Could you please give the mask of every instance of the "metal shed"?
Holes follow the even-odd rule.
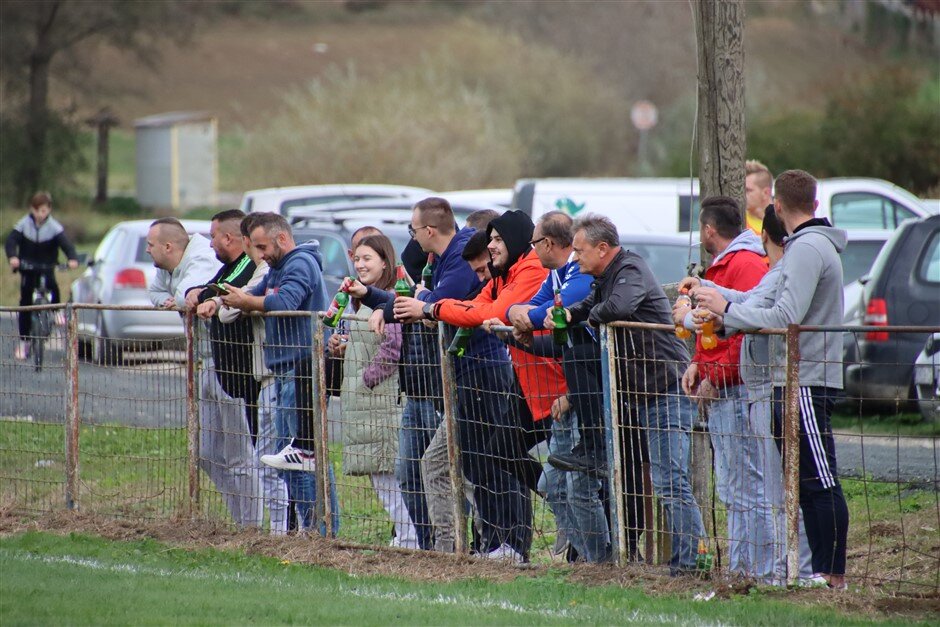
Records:
[[[217,119],[209,112],[173,112],[155,115],[135,120],[136,148],[136,176],[137,200],[142,206],[180,209],[216,205],[218,184]]]

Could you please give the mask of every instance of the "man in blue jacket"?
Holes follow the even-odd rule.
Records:
[[[301,529],[310,529],[313,525],[316,484],[313,474],[316,464],[314,451],[293,446],[292,438],[298,436],[298,420],[296,408],[295,370],[301,361],[311,359],[311,320],[307,317],[283,317],[267,316],[265,320],[264,362],[266,367],[276,376],[273,391],[277,408],[275,416],[277,434],[284,447],[275,455],[261,457],[262,462],[282,470],[288,485],[289,498],[295,502]],[[296,245],[289,223],[284,217],[273,213],[261,213],[254,217],[250,240],[271,269],[259,285],[249,292],[227,284],[230,293],[222,297],[225,305],[243,310],[264,312],[303,311],[315,312],[325,310],[328,302],[322,276],[322,259],[317,241]],[[333,515],[333,533],[338,529],[338,504],[333,476],[330,468],[330,497]],[[325,523],[320,523],[321,534],[325,531]]]

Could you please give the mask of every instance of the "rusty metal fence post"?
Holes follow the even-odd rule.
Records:
[[[444,420],[447,431],[447,445],[453,505],[454,509],[455,539],[454,550],[456,554],[464,554],[468,552],[467,539],[467,522],[465,512],[465,499],[458,426],[455,414],[455,408],[457,404],[455,373],[452,358],[447,352],[448,344],[444,330],[445,325],[438,323],[438,343],[441,367]]]
[[[329,437],[328,394],[326,378],[326,348],[324,342],[324,326],[319,314],[313,313],[310,319],[311,329],[314,391],[318,400],[318,428],[313,430],[315,448],[318,462],[315,473],[318,497],[315,506],[315,516],[317,521],[324,521],[327,537],[333,537],[336,531],[333,527],[333,516],[330,489],[329,472],[331,464],[329,453]]]
[[[185,348],[186,352],[186,402],[188,465],[188,487],[189,497],[187,505],[187,515],[192,516],[198,509],[200,498],[200,479],[198,466],[200,451],[200,433],[197,392],[198,388],[199,366],[197,362],[199,354],[197,347],[198,338],[196,337],[194,312],[190,311],[184,315]]]
[[[66,373],[65,415],[66,419],[65,440],[66,438],[65,455],[66,482],[65,493],[66,507],[71,510],[78,507],[79,491],[79,467],[80,449],[79,442],[80,424],[78,375],[79,373],[78,354],[77,318],[73,304],[69,303],[66,307],[66,335],[65,339],[66,357],[65,363]]]
[[[783,436],[784,482],[787,550],[787,585],[794,585],[799,578],[799,469],[800,447],[799,437],[800,421],[799,394],[800,326],[792,324],[787,326],[786,339],[786,380]]]
[[[620,438],[614,435],[620,433],[621,423],[616,387],[616,359],[615,332],[605,324],[600,327],[600,339],[603,393],[603,407],[605,438],[607,445],[607,464],[609,469],[610,513],[612,552],[617,563],[623,565],[629,561],[629,548],[626,538],[626,521],[624,509],[625,504],[623,498],[624,484]]]

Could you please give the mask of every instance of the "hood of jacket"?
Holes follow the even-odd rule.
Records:
[[[294,257],[306,255],[312,257],[316,262],[322,272],[323,266],[323,260],[322,255],[319,249],[320,245],[317,240],[311,240],[298,245],[292,250],[281,258],[276,264],[271,265],[271,270],[282,270]]]
[[[847,235],[846,231],[832,226],[826,218],[816,218],[804,223],[795,229],[794,233],[785,239],[785,246],[790,242],[800,238],[809,236],[812,234],[821,235],[829,240],[840,254],[845,248],[847,244]]]
[[[506,277],[518,260],[531,250],[530,242],[535,228],[534,224],[529,216],[519,210],[511,210],[492,220],[487,227],[486,232],[488,237],[492,237],[492,231],[496,230],[502,238],[507,247],[508,253],[508,258],[506,266],[494,272],[494,276]]]
[[[718,264],[722,259],[731,254],[736,252],[745,251],[756,253],[762,257],[766,255],[759,236],[749,229],[744,229],[741,233],[730,242],[726,249],[716,256],[713,260],[712,265]]]

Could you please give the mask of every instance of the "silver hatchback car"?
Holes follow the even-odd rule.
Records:
[[[147,294],[147,287],[154,280],[156,272],[152,259],[146,251],[146,237],[152,220],[139,220],[118,223],[105,235],[83,275],[71,284],[71,302],[120,306],[125,305],[152,306]],[[171,311],[81,310],[77,310],[80,345],[96,363],[115,363],[124,348],[135,341],[163,340],[183,337],[183,326],[179,314]],[[190,234],[199,233],[208,237],[210,221],[184,221],[183,225]]]

